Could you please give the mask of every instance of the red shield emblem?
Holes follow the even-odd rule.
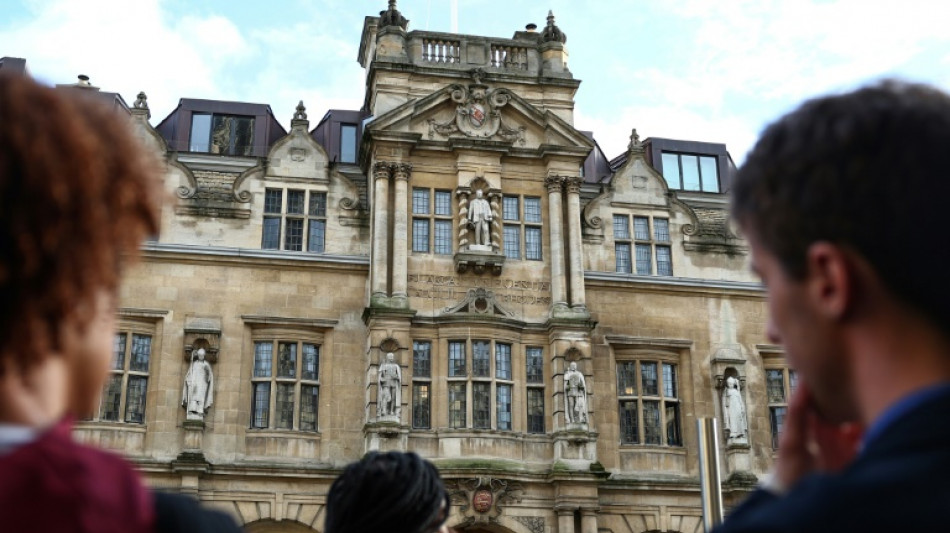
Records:
[[[493,502],[493,496],[490,490],[481,489],[475,492],[473,498],[473,509],[480,513],[485,513],[489,511]]]
[[[482,126],[485,120],[486,115],[486,111],[483,105],[476,103],[472,103],[470,106],[470,110],[469,114],[471,123],[477,128]]]

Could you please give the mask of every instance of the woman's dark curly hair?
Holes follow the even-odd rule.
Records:
[[[24,75],[0,75],[0,374],[11,362],[23,369],[43,360],[52,351],[67,350],[61,334],[66,323],[82,330],[89,326],[98,297],[103,291],[115,295],[121,263],[135,255],[144,236],[157,233],[161,166],[157,157],[144,149],[130,127],[130,119],[86,96],[71,91],[44,87]]]
[[[449,514],[449,498],[435,466],[414,453],[390,452],[371,452],[359,461],[348,465],[332,485],[327,498],[325,527],[324,533],[348,533],[385,531],[391,533],[432,533],[439,529]]]

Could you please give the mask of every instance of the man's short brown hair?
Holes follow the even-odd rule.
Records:
[[[155,156],[143,148],[131,130],[129,118],[84,96],[45,87],[22,75],[0,75],[0,359],[0,373],[9,358],[23,368],[43,359],[52,350],[65,350],[60,333],[64,323],[86,328],[97,296],[103,289],[115,294],[121,263],[135,255],[144,236],[157,233],[161,166]]]

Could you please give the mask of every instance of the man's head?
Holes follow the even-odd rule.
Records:
[[[770,336],[785,344],[789,360],[812,389],[820,406],[842,405],[842,415],[851,410],[844,399],[850,394],[836,335],[837,326],[862,311],[869,288],[879,289],[893,302],[918,313],[938,329],[950,328],[950,285],[934,281],[942,279],[947,237],[936,222],[950,189],[950,168],[944,155],[950,145],[950,97],[927,86],[888,81],[846,94],[813,99],[768,127],[738,172],[733,186],[732,215],[749,238],[753,264],[768,288],[770,303]],[[839,287],[844,292],[823,292],[823,287]]]
[[[390,352],[389,351],[386,355],[386,361],[389,363],[393,363],[394,361],[394,353]]]
[[[93,403],[105,378],[113,333],[110,329],[121,265],[135,254],[144,236],[157,232],[159,164],[141,148],[126,119],[86,97],[41,86],[24,76],[0,76],[0,295],[0,375],[6,372],[25,372],[54,354],[69,361],[71,388],[91,392]],[[73,406],[83,398],[72,397]],[[86,358],[100,358],[81,364]]]
[[[390,452],[370,452],[360,461],[349,464],[331,486],[327,499],[324,532],[329,533],[339,533],[381,531],[396,533],[434,533],[441,530],[449,512],[449,498],[438,472],[434,465],[414,453]]]
[[[194,358],[195,359],[199,361],[204,361],[205,359],[206,353],[204,349],[203,348],[199,348],[199,349],[195,351]]]

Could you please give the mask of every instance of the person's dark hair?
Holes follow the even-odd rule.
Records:
[[[805,275],[807,247],[818,241],[828,241],[853,250],[867,260],[887,287],[900,299],[923,312],[941,327],[950,326],[950,284],[939,282],[944,276],[948,240],[940,219],[950,193],[950,96],[929,86],[888,80],[849,93],[812,99],[768,127],[737,172],[732,191],[732,215],[742,228],[778,259],[788,275],[799,280]]]
[[[143,237],[157,232],[161,169],[157,157],[143,149],[129,125],[130,119],[84,96],[39,85],[27,76],[0,75],[0,296],[0,357],[14,360],[19,367],[26,368],[42,360],[51,350],[70,349],[62,346],[62,325],[71,323],[81,331],[88,326],[97,299],[104,289],[114,295],[118,282],[119,268],[125,259],[135,255]],[[6,366],[0,360],[0,373]]]
[[[435,466],[414,453],[390,452],[370,452],[362,460],[349,464],[331,486],[327,499],[324,533],[349,533],[383,531],[394,533],[430,533],[438,530],[448,516],[450,502],[442,481]]]

